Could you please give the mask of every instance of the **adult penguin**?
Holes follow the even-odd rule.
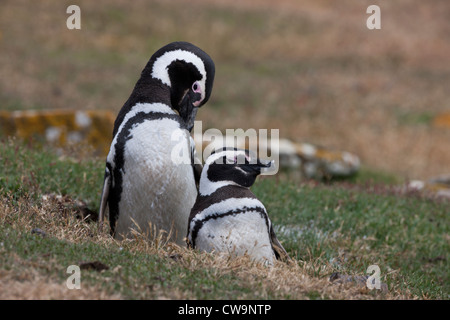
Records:
[[[194,175],[199,178],[198,164],[194,166],[193,141],[190,135],[198,109],[208,101],[212,90],[215,71],[214,63],[210,56],[193,44],[185,42],[174,42],[163,47],[154,53],[143,70],[130,96],[120,111],[114,125],[113,138],[107,159],[99,215],[100,226],[108,206],[111,233],[116,238],[130,237],[133,229],[148,233],[165,231],[168,239],[181,245],[185,244],[184,238],[186,234],[189,214],[197,196],[196,179]]]

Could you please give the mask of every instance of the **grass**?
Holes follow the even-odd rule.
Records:
[[[295,262],[290,264],[278,263],[272,269],[254,263],[245,258],[233,259],[224,256],[201,253],[161,242],[149,243],[143,235],[137,234],[134,239],[120,242],[113,240],[109,235],[98,232],[96,223],[78,217],[75,199],[84,200],[93,211],[98,210],[104,164],[101,159],[78,160],[56,155],[50,150],[11,139],[2,139],[1,143],[0,182],[0,288],[11,286],[17,289],[2,294],[4,298],[15,297],[89,299],[95,298],[154,299],[160,298],[181,299],[189,298],[204,299],[447,299],[449,294],[449,271],[447,267],[449,244],[448,202],[432,200],[415,195],[406,194],[381,185],[301,183],[273,177],[259,179],[252,189],[267,207],[279,237]],[[351,285],[330,284],[328,279],[334,271],[347,275],[364,275],[368,266],[373,264],[380,265],[382,281],[388,284],[389,292],[382,293]],[[87,261],[99,261],[108,266],[107,271],[82,270],[82,290],[72,291],[65,288],[68,265],[77,265]],[[74,201],[62,206],[55,198],[43,199],[41,195],[49,193],[61,194]],[[33,295],[31,290],[37,283],[43,290]],[[44,231],[45,235],[31,232],[37,228]]]
[[[278,176],[259,180],[253,189],[269,210],[280,238],[297,262],[291,265],[279,264],[270,270],[241,259],[233,261],[164,244],[151,245],[139,235],[128,242],[118,243],[98,231],[90,219],[80,220],[79,200],[97,212],[104,166],[103,159],[79,158],[77,150],[60,154],[36,143],[2,139],[0,146],[0,298],[171,298],[358,299],[449,298],[449,203],[403,192],[391,186],[408,179],[425,179],[448,172],[450,130],[433,126],[434,116],[447,110],[450,102],[446,87],[450,80],[448,5],[444,0],[433,3],[404,0],[382,4],[382,29],[373,33],[365,28],[367,4],[344,0],[337,6],[333,0],[299,2],[286,0],[274,3],[267,0],[234,2],[194,0],[187,5],[182,1],[110,1],[107,6],[84,0],[77,1],[82,13],[82,30],[70,32],[65,26],[67,2],[8,0],[3,2],[0,14],[0,97],[2,109],[11,110],[68,108],[77,109],[110,109],[117,112],[127,98],[144,66],[153,52],[170,41],[183,40],[197,44],[213,57],[217,67],[213,96],[198,115],[205,128],[279,128],[281,137],[318,144],[337,150],[347,150],[358,155],[363,163],[361,171],[349,180],[316,184],[302,183]],[[330,284],[327,279],[334,272],[363,276],[369,264],[378,264],[390,292],[383,294],[351,286]],[[83,290],[75,292],[65,289],[66,269],[69,264],[98,260],[109,266],[108,271],[83,270]],[[43,200],[42,196],[51,193],[64,195],[63,200]],[[31,233],[34,228],[41,228],[48,236]]]
[[[278,233],[285,235],[284,242],[291,252],[296,252],[299,259],[307,261],[312,258],[323,263],[331,263],[336,269],[345,273],[364,273],[368,265],[378,264],[384,273],[394,275],[385,278],[389,287],[402,286],[408,282],[411,292],[419,296],[438,297],[444,298],[449,291],[448,281],[450,274],[447,265],[449,249],[449,217],[448,202],[441,203],[394,191],[384,186],[351,190],[337,186],[331,187],[315,187],[303,186],[299,187],[288,183],[279,183],[275,188],[268,183],[260,184],[254,189],[273,214],[273,221],[278,227]],[[426,283],[427,290],[422,287]]]
[[[95,207],[99,197],[99,192],[91,193],[97,188],[99,181],[99,177],[104,170],[100,161],[92,160],[83,161],[56,155],[55,153],[43,152],[44,148],[38,141],[32,141],[39,146],[31,148],[26,146],[21,142],[17,143],[13,140],[4,140],[1,145],[0,160],[2,168],[0,179],[0,190],[9,192],[16,197],[27,195],[35,198],[44,194],[52,193],[77,195],[89,205]]]

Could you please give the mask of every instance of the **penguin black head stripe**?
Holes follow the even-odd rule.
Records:
[[[257,177],[261,172],[262,169],[271,167],[271,163],[262,163],[257,157],[251,157],[248,150],[238,150],[240,149],[225,147],[220,152],[214,151],[206,163],[208,166],[206,171],[208,180],[212,182],[231,181],[238,185],[248,188],[253,185]]]
[[[205,162],[200,181],[199,194],[190,214],[188,228],[187,241],[189,246],[206,251],[216,251],[227,252],[239,255],[247,254],[256,260],[272,263],[275,258],[286,258],[287,254],[275,235],[270,219],[264,206],[249,189],[261,171],[271,166],[273,163],[264,163],[250,155],[248,151],[244,150],[224,148],[211,154]]]
[[[163,47],[154,53],[143,70],[130,96],[120,111],[114,125],[112,144],[107,159],[99,218],[101,222],[108,206],[111,231],[116,237],[129,235],[132,228],[148,230],[150,226],[157,231],[171,232],[171,238],[180,244],[184,244],[183,238],[186,233],[188,216],[197,194],[196,181],[194,176],[193,143],[189,133],[193,126],[198,109],[207,102],[211,94],[215,71],[214,63],[206,53],[192,44],[185,42],[174,42]],[[172,151],[176,148],[182,148],[183,159],[176,163],[172,157]]]
[[[191,131],[194,123],[195,117],[199,107],[205,104],[209,99],[212,91],[215,73],[215,66],[213,60],[204,51],[192,44],[187,42],[173,42],[163,47],[154,53],[141,73],[141,77],[136,84],[134,89],[130,97],[121,110],[116,120],[113,136],[115,135],[126,114],[132,107],[138,103],[142,103],[163,102],[170,105],[173,109],[177,111],[184,122],[188,130]]]

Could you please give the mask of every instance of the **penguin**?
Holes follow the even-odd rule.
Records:
[[[206,160],[200,177],[199,192],[189,217],[187,240],[188,247],[209,252],[227,252],[235,256],[248,255],[254,260],[271,265],[278,259],[287,261],[289,257],[286,251],[276,237],[272,224],[265,207],[249,189],[254,183],[259,174],[273,166],[273,162],[264,163],[256,157],[250,156],[249,150],[225,147],[212,153]]]
[[[159,234],[164,233],[168,241],[184,246],[189,214],[197,195],[196,178],[200,177],[201,167],[197,160],[194,164],[194,152],[193,140],[190,135],[198,109],[207,102],[211,95],[215,72],[215,65],[210,56],[198,47],[188,42],[173,42],[156,51],[145,66],[130,96],[121,109],[114,123],[113,138],[107,158],[99,214],[100,230],[108,208],[110,231],[115,239],[131,238],[133,229],[149,234],[153,232]]]

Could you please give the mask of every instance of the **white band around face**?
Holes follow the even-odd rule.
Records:
[[[184,61],[188,63],[192,63],[198,70],[202,76],[202,79],[198,80],[201,86],[202,101],[205,97],[206,75],[205,67],[203,62],[198,56],[191,52],[185,50],[177,49],[179,50],[170,51],[165,53],[161,56],[157,58],[153,65],[152,73],[152,77],[161,80],[165,84],[171,87],[171,83],[167,68],[173,61],[180,60]]]

